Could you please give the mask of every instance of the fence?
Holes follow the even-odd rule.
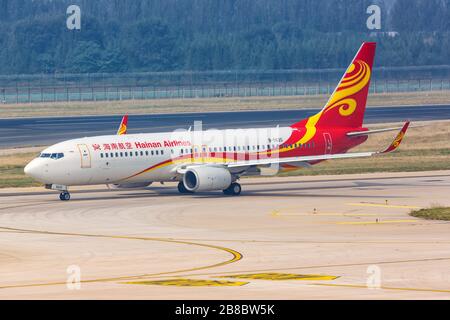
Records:
[[[331,94],[344,70],[338,69],[321,70],[250,71],[187,72],[116,74],[58,75],[40,75],[0,76],[0,99],[4,104],[21,103],[83,101],[101,101],[153,99],[203,98],[232,97],[277,96],[303,96],[308,95]],[[445,90],[450,90],[450,66],[439,66],[437,67],[420,67],[375,69],[370,89],[372,93],[411,92]]]

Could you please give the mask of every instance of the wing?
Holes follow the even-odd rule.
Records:
[[[254,166],[261,165],[280,164],[298,162],[310,162],[326,160],[339,159],[358,158],[369,157],[377,155],[384,154],[392,152],[398,148],[402,141],[410,123],[411,122],[406,122],[391,144],[385,149],[381,151],[371,152],[353,153],[331,154],[327,154],[311,156],[298,157],[284,158],[262,159],[246,161],[237,162],[233,162],[226,164],[226,167],[231,168]]]
[[[118,130],[117,133],[117,135],[123,135],[127,134],[127,127],[128,119],[128,115],[123,116],[123,117]]]
[[[241,161],[215,164],[203,164],[199,163],[195,164],[185,164],[173,169],[179,174],[184,174],[189,168],[201,166],[220,166],[231,169],[236,168],[246,168],[254,166],[261,166],[275,164],[302,163],[307,164],[311,162],[336,159],[361,158],[374,156],[389,153],[394,151],[398,148],[402,141],[409,126],[410,122],[406,122],[391,144],[388,147],[381,151],[369,152],[353,153],[331,154],[325,154],[321,155],[297,157],[283,158],[269,158],[245,161]]]

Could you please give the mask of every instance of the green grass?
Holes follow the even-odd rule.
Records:
[[[437,207],[434,207],[423,209],[413,211],[409,214],[412,216],[429,220],[439,220],[450,221],[450,207],[441,207],[435,206]]]
[[[0,167],[0,188],[27,187],[36,186],[40,186],[41,184],[33,180],[32,178],[25,176],[22,165],[5,165]]]

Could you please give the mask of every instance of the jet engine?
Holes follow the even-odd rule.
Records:
[[[231,174],[227,169],[219,167],[205,166],[201,166],[188,169],[184,175],[183,179],[183,183],[186,189],[191,192],[211,191],[216,190],[225,190],[230,186],[232,182],[232,178]]]

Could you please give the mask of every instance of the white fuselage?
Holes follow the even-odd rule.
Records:
[[[54,145],[46,149],[24,169],[26,173],[44,184],[55,184],[67,186],[82,185],[150,183],[156,181],[166,181],[181,180],[180,174],[176,170],[184,164],[217,164],[223,162],[244,160],[239,157],[257,157],[270,147],[275,149],[290,137],[293,129],[289,127],[275,128],[192,131],[185,131],[162,133],[115,135],[91,137],[65,141]]]

